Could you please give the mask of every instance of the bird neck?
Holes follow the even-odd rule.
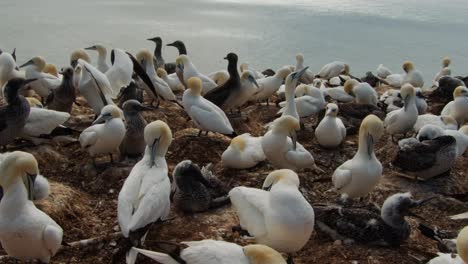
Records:
[[[20,179],[20,177],[16,177],[16,178],[7,189],[3,196],[1,201],[0,206],[2,209],[2,211],[5,210],[10,213],[21,209],[24,204],[28,201],[26,188],[24,184]]]
[[[239,74],[237,70],[237,61],[229,61],[228,66],[228,72],[230,76],[230,78],[239,79],[240,79]]]
[[[162,45],[160,43],[156,42],[156,46],[154,52],[154,54],[157,59],[161,58],[161,53],[162,55],[161,49],[162,51]]]
[[[362,157],[366,157],[366,159],[376,159],[375,153],[374,150],[374,144],[371,143],[370,146],[367,140],[367,131],[363,131],[359,133],[359,141],[357,154]],[[369,149],[370,151],[370,158],[369,156]]]
[[[179,50],[179,55],[187,55],[187,51],[185,45],[182,43],[181,45],[177,46],[178,52]]]
[[[408,102],[408,105],[405,112],[411,111],[413,112],[417,112],[417,108],[415,98],[415,96],[411,96]]]

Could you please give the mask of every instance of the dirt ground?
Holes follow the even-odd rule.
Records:
[[[69,242],[110,235],[119,231],[117,219],[117,196],[135,161],[109,163],[108,156],[99,157],[97,170],[92,166],[88,154],[75,143],[20,147],[21,150],[31,152],[38,159],[41,172],[51,181],[52,193],[48,200],[38,203],[38,207],[44,210],[64,228],[64,241]],[[420,182],[397,176],[391,162],[398,147],[385,135],[378,143],[376,149],[377,156],[384,166],[384,177],[366,200],[381,204],[389,194],[410,191],[416,198],[438,196],[417,212],[429,226],[455,231],[467,225],[468,221],[452,221],[447,216],[468,211],[468,180],[466,176],[468,169],[468,159],[466,154],[458,160],[451,172],[425,182]],[[260,187],[266,175],[274,169],[266,162],[248,170],[232,170],[223,168],[220,156],[229,144],[229,138],[211,133],[207,136],[194,137],[198,132],[183,110],[172,104],[163,102],[158,111],[143,114],[148,121],[162,120],[168,123],[172,130],[175,138],[166,156],[171,172],[176,164],[188,158],[200,165],[215,164],[215,174],[230,187],[241,186]],[[294,256],[295,263],[370,263],[425,263],[438,251],[435,242],[422,236],[415,227],[421,220],[409,218],[413,228],[410,239],[399,248],[386,248],[357,245],[347,245],[313,234],[308,244]],[[232,234],[231,227],[238,224],[235,214],[229,205],[216,210],[188,216],[172,210],[170,215],[175,218],[167,223],[151,228],[146,247],[151,249],[151,240],[187,241],[212,238],[244,244],[248,242]],[[302,193],[312,203],[334,203],[339,196],[333,192],[325,192],[332,187],[331,176],[335,168],[354,155],[357,149],[357,135],[349,135],[341,148],[330,150],[319,147],[314,137],[312,126],[318,121],[313,118],[303,119],[306,128],[299,133],[298,141],[312,152],[318,165],[326,173],[318,175],[311,171],[299,171]],[[112,255],[117,251],[120,241],[119,236],[112,236],[97,243],[82,247],[65,247],[52,259],[52,263],[110,263]],[[275,105],[251,105],[243,109],[243,116],[231,119],[237,134],[248,132],[254,135],[262,135],[265,131],[264,125],[273,120],[278,109]],[[93,115],[89,108],[75,106],[68,125],[77,130],[82,130],[91,124]],[[141,257],[138,263],[155,263]],[[5,260],[1,263],[14,263],[14,260]],[[80,102],[84,105],[85,101],[80,98]]]

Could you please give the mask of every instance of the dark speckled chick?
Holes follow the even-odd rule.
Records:
[[[120,146],[120,152],[123,157],[129,157],[133,158],[140,157],[143,153],[145,149],[146,145],[144,138],[144,129],[147,123],[140,113],[142,111],[147,111],[152,110],[152,108],[146,107],[136,100],[127,100],[123,105],[124,119],[125,117],[126,132],[125,136]]]

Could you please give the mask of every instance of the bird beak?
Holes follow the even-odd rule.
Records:
[[[155,164],[155,160],[156,152],[158,148],[160,141],[160,137],[158,138],[156,138],[150,148],[150,167],[153,167]]]
[[[182,64],[177,64],[177,68],[179,68],[183,73],[184,67],[184,65]]]
[[[367,150],[369,158],[369,160],[371,160],[373,151],[374,140],[372,136],[373,135],[368,134],[367,137]]]
[[[33,60],[30,60],[28,61],[19,67],[20,68],[27,67],[25,66],[33,65],[34,64]]]
[[[97,50],[97,48],[95,45],[90,47],[85,48],[85,50]]]
[[[115,53],[114,49],[112,49],[110,57],[111,63],[113,65],[114,65],[115,59]]]
[[[149,38],[146,40],[151,41],[155,42],[154,41],[154,38]]]
[[[410,97],[411,96],[407,95],[404,100],[404,111],[406,111],[408,107]]]
[[[304,67],[301,71],[297,72],[296,71],[293,75],[293,79],[298,80],[306,71],[309,67],[307,66],[308,67]]]
[[[37,176],[37,174],[28,174],[28,173],[23,177],[23,181],[26,187],[28,195],[28,199],[31,200],[35,199],[34,198],[34,183]]]
[[[271,184],[271,185],[263,187],[263,190],[268,191],[270,191],[272,187],[273,184]]]
[[[108,120],[112,119],[112,116],[110,114],[106,114],[104,115],[100,115],[92,124],[92,125],[99,124],[106,122]]]
[[[293,150],[296,151],[297,145],[297,135],[295,130],[294,130],[290,131],[289,137],[292,139],[293,146]]]
[[[429,201],[435,199],[436,197],[437,196],[434,196],[424,199],[413,201],[411,205],[410,206],[409,210],[407,211],[407,215],[413,217],[414,217],[421,220],[426,220],[423,217],[419,216],[411,211],[410,209],[413,208],[418,207],[423,205]]]
[[[78,63],[78,60],[72,60],[70,64],[73,68],[77,68],[76,67]]]
[[[249,75],[248,78],[248,80],[252,83],[258,88],[259,88],[259,86],[255,78],[251,75]]]
[[[171,46],[175,47],[175,43],[170,43],[165,46]]]
[[[226,57],[223,58],[226,60],[228,60],[228,58]]]

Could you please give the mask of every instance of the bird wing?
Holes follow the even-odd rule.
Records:
[[[216,264],[220,263],[227,264],[245,264],[250,263],[245,256],[241,247],[235,244],[230,243],[222,241],[208,240],[202,240],[204,241],[182,242],[188,246],[190,246],[182,251],[181,256],[187,263],[200,264]]]
[[[55,255],[60,247],[62,243],[63,231],[61,228],[55,225],[48,225],[44,228],[43,232],[42,237],[45,246],[50,253],[51,255]]]
[[[87,148],[95,144],[97,144],[96,143],[98,139],[98,134],[95,130],[94,132],[94,126],[93,126],[86,129],[80,134],[79,139],[80,144],[82,148]]]
[[[398,109],[393,111],[389,113],[388,113],[384,121],[385,127],[391,126],[393,124],[398,120],[398,116],[397,114],[400,109]]]
[[[133,62],[125,52],[119,49],[114,49],[115,59],[114,63],[105,74],[110,83],[112,91],[112,98],[116,98],[120,91],[122,87],[127,87],[130,83],[132,79],[133,67]]]
[[[169,181],[167,177],[167,170],[162,169],[166,171],[166,178],[162,181],[155,184],[144,193],[140,191],[139,198],[138,196],[139,202],[138,206],[133,214],[129,227],[130,231],[136,230],[145,226],[158,220],[165,220],[169,214],[170,206],[170,191],[171,189]],[[149,176],[154,177],[154,172]],[[142,187],[148,185],[146,184],[142,184]]]
[[[235,187],[229,192],[229,196],[232,204],[236,211],[240,221],[240,225],[248,231],[252,235],[255,237],[264,236],[267,232],[265,224],[264,215],[266,211],[269,204],[269,192],[253,188],[243,187]]]
[[[29,136],[34,136],[47,135],[51,133],[56,127],[62,124],[67,121],[70,117],[69,113],[52,110],[41,108],[31,108],[29,116],[23,129],[23,133]]]
[[[299,167],[308,167],[313,165],[314,164],[314,160],[312,154],[308,151],[299,143],[297,143],[296,150],[292,150],[292,141],[289,137],[288,139],[289,151],[287,151],[285,155],[285,159],[289,162]]]
[[[195,121],[201,125],[202,127],[215,132],[219,132],[225,134],[231,134],[233,131],[232,127],[224,112],[212,103],[206,100],[204,103],[206,102],[209,104],[201,104],[193,105],[190,110]]]
[[[175,260],[170,256],[164,253],[163,253],[152,251],[137,248],[133,248],[130,250],[134,250],[141,254],[154,260],[158,262],[158,263],[167,264],[181,264]]]
[[[332,176],[332,181],[336,189],[339,190],[341,189],[350,183],[352,179],[352,174],[351,170],[347,169],[346,168],[345,164],[351,161],[347,161],[342,165],[335,170]]]
[[[222,85],[215,88],[207,92],[203,97],[216,105],[220,107],[228,98],[230,94],[230,88],[229,90],[227,86],[229,82],[229,81]]]

